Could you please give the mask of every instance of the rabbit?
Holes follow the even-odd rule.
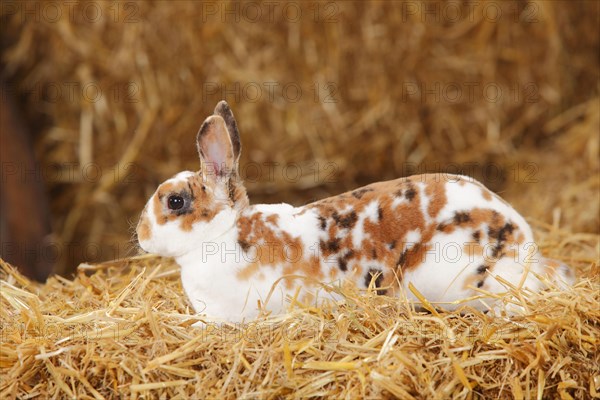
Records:
[[[182,285],[195,311],[215,321],[242,322],[256,318],[261,307],[268,312],[281,313],[287,296],[312,299],[323,284],[349,283],[389,296],[405,296],[418,306],[421,300],[409,288],[409,283],[432,304],[450,311],[465,305],[484,311],[491,309],[495,299],[484,295],[506,292],[512,286],[538,292],[552,282],[563,289],[574,283],[575,275],[568,265],[541,256],[534,241],[531,228],[522,216],[506,202],[479,182],[467,176],[444,174],[426,174],[373,183],[358,189],[298,207],[286,204],[263,204],[251,205],[238,171],[241,145],[237,124],[229,105],[222,100],[200,127],[196,141],[201,164],[199,172],[183,171],[162,183],[150,198],[141,214],[136,231],[140,247],[147,252],[174,258],[181,267]]]

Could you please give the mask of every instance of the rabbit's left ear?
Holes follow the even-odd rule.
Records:
[[[226,101],[222,100],[217,105],[214,111],[214,115],[217,115],[223,118],[225,122],[230,138],[233,150],[234,161],[238,163],[241,151],[241,144],[240,137],[236,121],[234,117],[233,113],[231,109]]]
[[[225,176],[231,173],[236,173],[236,160],[234,156],[234,147],[232,144],[225,119],[218,115],[214,115],[207,118],[200,127],[197,137],[197,145],[202,168],[208,175],[221,176]]]

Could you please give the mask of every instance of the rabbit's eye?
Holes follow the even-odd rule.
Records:
[[[184,205],[185,202],[183,197],[178,195],[170,195],[167,201],[168,205],[168,208],[172,210],[177,210],[181,209]]]

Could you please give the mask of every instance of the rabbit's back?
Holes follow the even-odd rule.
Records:
[[[500,260],[508,258],[519,265],[528,260],[527,243],[533,244],[531,229],[521,216],[505,202],[472,178],[445,174],[427,174],[372,184],[340,195],[324,199],[297,209],[287,205],[262,205],[250,207],[238,220],[239,244],[251,262],[239,271],[238,278],[245,279],[260,277],[265,268],[280,269],[281,275],[306,275],[318,281],[350,279],[362,287],[368,286],[373,278],[379,293],[394,294],[406,276],[429,282],[432,287],[444,287],[446,293],[450,284],[464,273],[460,281],[461,292],[468,290],[467,286],[482,287],[485,273],[492,270]],[[290,289],[295,285],[291,279],[285,282]]]

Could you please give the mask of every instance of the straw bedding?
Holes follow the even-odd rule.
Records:
[[[524,306],[524,314],[509,318],[496,318],[477,312],[462,314],[437,311],[416,312],[401,300],[376,295],[372,292],[359,293],[349,288],[326,288],[343,292],[345,301],[317,307],[290,299],[290,312],[243,325],[208,325],[201,329],[190,326],[195,320],[182,290],[177,267],[171,260],[145,256],[96,265],[81,264],[74,281],[54,276],[44,285],[32,284],[3,261],[0,365],[3,377],[0,392],[3,398],[262,398],[326,396],[336,398],[585,398],[600,396],[600,308],[600,286],[598,264],[583,255],[569,257],[573,264],[581,267],[578,285],[565,293],[550,290],[537,296],[520,292],[506,294],[505,300]],[[565,242],[592,256],[598,239],[596,235],[573,235],[553,229],[540,229],[546,233],[542,246],[556,247]]]
[[[451,24],[409,16],[391,2],[338,3],[338,22],[324,24],[305,18],[293,25],[289,21],[224,23],[218,18],[204,21],[192,2],[137,4],[139,23],[89,23],[65,18],[57,23],[8,20],[3,52],[4,74],[18,88],[62,82],[97,82],[103,89],[135,83],[140,90],[137,101],[44,101],[35,90],[22,99],[31,120],[43,113],[50,123],[42,127],[35,146],[44,165],[96,165],[108,173],[95,180],[49,180],[56,241],[67,247],[78,239],[75,250],[62,255],[58,271],[66,274],[82,261],[72,278],[52,277],[45,285],[32,282],[1,261],[0,354],[1,398],[265,398],[298,397],[369,398],[600,398],[600,254],[599,222],[600,192],[597,2],[536,2],[538,22],[528,23],[513,17],[527,14],[520,2],[506,2],[502,21],[466,20]],[[238,120],[244,146],[242,165],[267,162],[292,163],[308,167],[333,161],[337,171],[331,181],[314,180],[311,173],[297,181],[283,180],[279,169],[272,179],[247,179],[251,200],[272,202],[287,201],[298,204],[371,181],[402,176],[417,164],[428,170],[475,161],[474,175],[511,202],[531,223],[543,253],[574,266],[579,277],[577,285],[567,292],[508,293],[503,300],[524,306],[524,312],[510,319],[478,313],[417,312],[403,301],[347,288],[324,288],[344,294],[344,302],[316,306],[291,299],[288,314],[265,317],[250,325],[191,327],[197,321],[183,293],[174,261],[147,255],[121,258],[135,252],[128,231],[156,184],[179,170],[198,168],[192,140],[199,124],[223,96],[230,102]],[[426,85],[490,81],[523,90],[516,100],[497,102],[405,97],[403,83]],[[203,82],[297,82],[307,94],[294,103],[282,98],[246,101],[221,93],[203,96]],[[334,82],[339,102],[313,101],[313,83]],[[508,172],[500,177],[484,174],[490,164]],[[534,101],[527,101],[531,81],[538,92]],[[101,250],[92,254],[82,251],[88,243]]]

